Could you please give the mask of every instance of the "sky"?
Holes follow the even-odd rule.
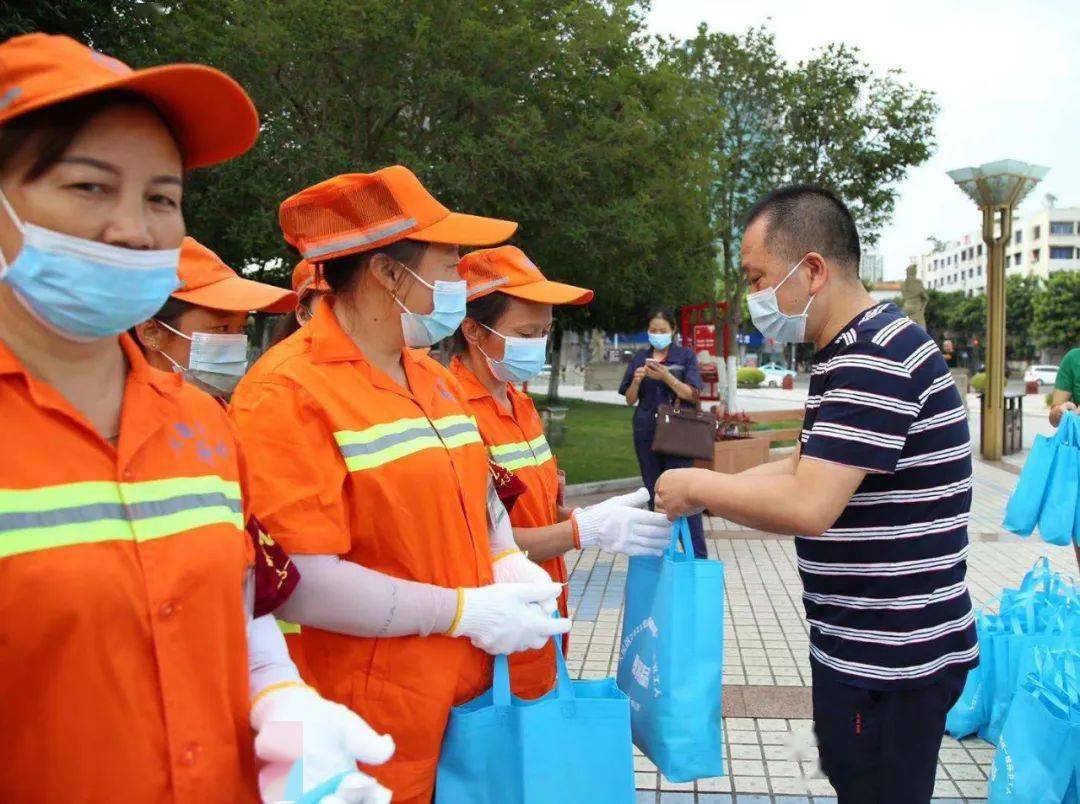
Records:
[[[691,37],[702,20],[715,30],[734,33],[765,23],[775,33],[779,54],[793,64],[808,57],[816,48],[835,40],[859,47],[865,60],[877,69],[900,68],[908,80],[935,93],[940,109],[935,129],[937,148],[929,161],[909,171],[899,190],[892,222],[882,230],[878,248],[885,258],[885,279],[901,279],[910,257],[927,250],[927,236],[953,239],[982,226],[976,207],[944,173],[948,170],[1008,158],[1049,166],[1051,170],[1020,207],[1020,211],[1042,208],[1046,192],[1057,196],[1056,206],[1080,206],[1080,4],[1075,0],[902,0],[654,0],[647,24],[655,34]]]

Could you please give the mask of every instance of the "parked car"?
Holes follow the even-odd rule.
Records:
[[[1034,382],[1041,386],[1053,386],[1056,382],[1059,367],[1056,365],[1032,365],[1026,371],[1024,377],[1025,383],[1030,382]]]
[[[761,371],[765,374],[765,379],[763,383],[764,387],[781,387],[785,376],[790,376],[793,380],[797,377],[795,372],[777,363],[769,363],[759,367]]]

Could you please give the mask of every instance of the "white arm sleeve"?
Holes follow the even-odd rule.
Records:
[[[272,685],[285,682],[300,682],[300,676],[289,655],[284,638],[273,615],[266,615],[248,621],[248,628],[250,691],[253,699],[263,690]]]
[[[510,517],[493,484],[490,480],[487,489],[487,502],[490,552],[492,557],[518,548],[514,538]]]
[[[450,629],[457,611],[458,597],[456,589],[398,579],[331,555],[291,555],[292,559],[300,573],[301,579],[294,592],[275,613],[283,619],[304,625],[359,637],[388,637],[441,634]]]

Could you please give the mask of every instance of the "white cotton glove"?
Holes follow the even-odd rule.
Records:
[[[577,527],[579,542],[582,548],[597,546],[604,550],[634,556],[649,555],[660,556],[670,543],[672,525],[664,514],[633,508],[606,501],[597,505],[575,510],[572,515]]]
[[[590,507],[595,509],[613,506],[620,506],[640,509],[644,509],[648,507],[650,496],[646,488],[642,487],[633,492],[608,498]]]
[[[302,790],[306,793],[335,777],[345,773],[335,790],[320,799],[321,804],[389,804],[392,793],[367,775],[356,771],[356,764],[381,765],[393,755],[396,746],[389,735],[379,735],[359,716],[344,706],[325,700],[312,689],[301,684],[287,683],[257,698],[251,713],[251,723],[256,732],[255,754],[267,763],[260,771],[260,789],[264,803],[283,802],[284,781],[297,760],[302,762]]]
[[[461,589],[460,613],[449,635],[456,637],[468,637],[474,646],[490,654],[504,654],[542,648],[553,635],[567,633],[572,625],[569,619],[551,618],[544,610],[551,607],[563,588],[549,579],[546,583],[498,583],[483,587]]]
[[[547,571],[531,560],[522,551],[513,551],[506,553],[494,562],[493,567],[494,579],[496,583],[524,583],[543,584],[553,582]],[[557,609],[557,599],[543,602],[539,605],[547,616],[553,615]]]

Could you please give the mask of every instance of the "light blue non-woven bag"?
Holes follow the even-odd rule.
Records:
[[[988,790],[990,804],[1080,804],[1080,654],[1075,650],[1051,651],[1039,648],[1034,654],[1032,669],[1021,682],[998,740]]]
[[[632,557],[629,562],[617,684],[630,698],[634,742],[669,780],[679,782],[723,775],[722,704],[724,565],[719,560],[695,559],[686,518],[676,521],[668,551],[661,557]]]
[[[1029,536],[1037,525],[1044,541],[1059,546],[1070,545],[1074,538],[1080,540],[1080,423],[1080,415],[1068,411],[1063,416],[1054,437],[1038,435],[1007,505],[1003,525],[1008,530],[1022,536]]]
[[[437,774],[435,804],[565,804],[570,800],[594,804],[633,804],[635,797],[629,701],[611,679],[573,681],[568,673],[559,638],[555,638],[557,669],[556,688],[539,700],[529,701],[512,696],[507,656],[495,656],[492,689],[472,701],[453,709],[445,732]]]
[[[1067,413],[1062,417],[1056,436],[1055,452],[1038,526],[1043,540],[1054,545],[1067,546],[1072,544],[1077,512],[1078,498],[1080,494],[1080,417],[1072,413]]]

